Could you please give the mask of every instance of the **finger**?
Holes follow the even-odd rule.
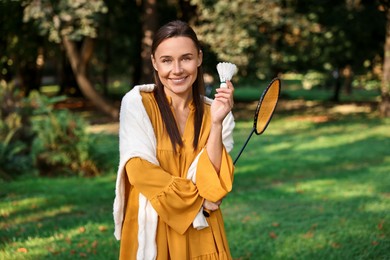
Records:
[[[229,107],[233,107],[234,102],[233,98],[229,95],[223,94],[216,94],[214,100],[221,102],[228,105]]]
[[[227,87],[228,89],[233,90],[234,90],[234,87],[231,81],[229,80],[226,81]]]

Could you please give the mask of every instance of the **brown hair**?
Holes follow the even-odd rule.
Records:
[[[164,87],[158,76],[157,71],[154,69],[154,76],[156,87],[154,93],[164,124],[170,138],[174,151],[179,144],[180,148],[183,144],[178,127],[175,123],[175,119],[164,91]],[[201,52],[200,43],[193,29],[186,23],[182,21],[172,21],[161,27],[155,34],[152,45],[152,55],[154,55],[156,50],[160,43],[166,39],[181,36],[190,38],[194,43],[199,52],[200,50]],[[204,84],[202,67],[201,64],[198,68],[197,78],[192,86],[192,90],[193,100],[195,108],[194,127],[195,132],[194,136],[193,145],[195,151],[197,148],[204,111],[204,105],[203,101],[204,91]]]

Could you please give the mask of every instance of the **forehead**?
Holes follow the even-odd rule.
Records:
[[[167,38],[160,43],[156,49],[155,54],[156,57],[167,56],[178,56],[190,53],[195,54],[199,53],[194,43],[191,38],[187,37],[179,36],[177,37]]]

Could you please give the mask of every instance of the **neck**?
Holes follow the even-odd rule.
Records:
[[[192,98],[192,94],[184,95],[170,95],[173,93],[166,93],[166,94],[169,100],[170,98],[170,103],[174,110],[177,111],[183,111],[187,109],[188,109],[190,102],[191,104]]]

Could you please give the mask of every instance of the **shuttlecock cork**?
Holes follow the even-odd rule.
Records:
[[[234,74],[237,73],[237,66],[234,64],[227,62],[221,62],[217,64],[217,69],[220,79],[220,87],[223,88],[227,88],[226,80],[231,80]]]

